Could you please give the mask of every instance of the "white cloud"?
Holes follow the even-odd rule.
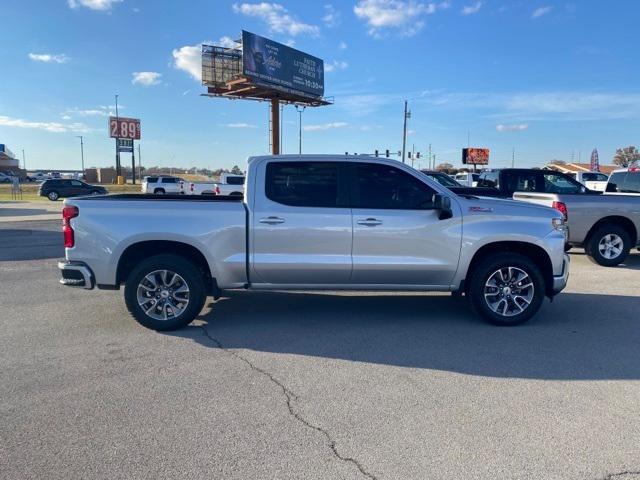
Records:
[[[324,68],[325,72],[332,72],[336,70],[340,70],[345,69],[348,67],[348,63],[344,61],[342,61],[334,60],[334,61],[327,63],[325,63]]]
[[[98,117],[115,116],[115,105],[104,105],[94,108],[84,109],[80,109],[77,107],[69,108],[61,113],[61,119],[68,120],[75,116],[88,117]],[[127,108],[122,105],[118,105],[120,110]]]
[[[107,11],[111,9],[114,4],[122,2],[124,0],[68,0],[68,4],[70,8],[75,9],[82,7],[85,7],[94,10],[103,11]]]
[[[482,1],[478,1],[474,3],[474,4],[463,7],[462,11],[460,12],[464,15],[469,15],[473,14],[478,13],[482,6]]]
[[[233,5],[233,11],[242,15],[260,18],[266,23],[271,32],[281,33],[285,33],[292,36],[296,36],[300,34],[307,34],[316,37],[319,33],[319,27],[315,25],[307,24],[290,15],[285,7],[277,3],[260,2],[262,3],[245,3]]]
[[[295,40],[293,39],[289,39],[285,42],[285,46],[286,45],[290,47],[294,47],[295,45]]]
[[[200,82],[202,73],[202,58],[201,54],[202,48],[202,43],[190,46],[184,46],[173,50],[172,53],[174,60],[174,67],[177,69],[182,70],[188,73],[196,80]],[[212,43],[210,42],[202,42],[205,43]]]
[[[133,72],[132,77],[132,84],[137,84],[145,86],[151,86],[160,84],[161,82],[160,78],[163,77],[161,73],[149,71],[143,72]]]
[[[240,48],[241,44],[233,40],[231,37],[227,36],[223,36],[218,40],[217,45],[218,45],[225,48]]]
[[[508,125],[502,124],[500,124],[496,126],[496,130],[499,132],[506,132],[523,131],[528,129],[528,124],[512,124]]]
[[[381,36],[381,31],[386,28],[394,28],[400,31],[401,34],[409,36],[414,34],[422,28],[424,24],[423,16],[435,13],[439,10],[450,8],[450,2],[446,0],[436,3],[430,3],[416,2],[412,0],[359,0],[354,7],[354,12],[356,16],[365,21],[369,28],[368,33],[375,37]]]
[[[541,7],[534,10],[531,16],[533,19],[541,17],[547,14],[551,11],[553,7],[549,6],[544,6],[546,7]]]
[[[258,127],[256,125],[245,123],[228,123],[226,124],[221,124],[220,126],[231,128],[249,128],[253,129]]]
[[[332,4],[327,4],[324,6],[325,10],[325,14],[322,18],[323,23],[329,28],[337,26],[341,23],[341,16],[340,12],[336,10]]]
[[[330,123],[310,125],[303,126],[302,130],[309,131],[320,131],[338,128],[342,128],[348,125],[346,122],[332,122]]]
[[[37,122],[13,118],[5,116],[0,116],[0,126],[19,128],[42,130],[55,133],[63,133],[67,132],[80,133],[86,133],[92,130],[82,123],[70,123],[48,122]]]
[[[343,41],[342,40],[339,44],[338,48],[341,50],[346,50],[348,47],[347,43]]]
[[[28,56],[31,60],[40,62],[49,63],[56,63],[60,64],[65,63],[70,59],[64,54],[43,54],[29,53]]]

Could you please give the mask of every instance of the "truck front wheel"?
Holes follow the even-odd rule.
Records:
[[[490,254],[478,263],[471,274],[467,289],[467,293],[474,309],[481,317],[493,324],[501,326],[511,326],[520,324],[530,319],[540,308],[544,299],[545,291],[545,285],[544,278],[540,269],[531,259],[523,255],[515,253]]]
[[[125,282],[125,301],[127,308],[133,317],[143,326],[158,331],[174,330],[188,325],[201,311],[206,299],[204,278],[198,268],[189,260],[181,256],[166,254],[149,257],[132,269]]]
[[[597,229],[590,237],[585,247],[585,251],[590,260],[602,266],[610,267],[619,265],[626,259],[629,254],[631,241],[628,232],[623,228],[614,224],[605,224]]]

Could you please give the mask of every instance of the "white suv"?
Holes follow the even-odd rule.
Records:
[[[142,193],[165,194],[179,194],[183,193],[182,185],[184,181],[178,177],[164,176],[146,176],[142,182]]]
[[[629,168],[613,170],[609,178],[605,190],[606,194],[638,195],[640,195],[640,167],[629,167]]]

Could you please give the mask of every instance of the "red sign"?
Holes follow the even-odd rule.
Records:
[[[139,140],[141,137],[140,119],[136,119],[120,117],[109,117],[109,132],[111,138],[126,138]]]
[[[481,165],[488,165],[489,161],[489,149],[485,148],[463,148],[462,157],[462,164]]]

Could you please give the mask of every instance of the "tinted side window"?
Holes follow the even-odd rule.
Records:
[[[74,180],[71,180],[70,182],[72,186],[84,186],[84,184],[82,182]]]
[[[379,164],[357,163],[353,165],[354,186],[351,190],[354,194],[352,201],[354,208],[393,209],[418,210],[434,208],[432,198],[435,191],[413,176],[395,167]]]
[[[174,184],[177,183],[177,179],[175,178],[163,178],[162,181],[162,183]]]
[[[227,184],[230,185],[240,185],[244,184],[244,177],[228,177],[227,180]]]
[[[147,183],[157,183],[158,181],[158,177],[149,177],[146,179]]]
[[[338,164],[329,162],[272,162],[267,165],[266,172],[266,196],[272,201],[291,206],[310,207],[338,207]]]
[[[537,172],[507,172],[505,175],[506,190],[509,192],[536,192],[537,176]]]
[[[569,177],[556,173],[546,173],[543,175],[544,185],[544,193],[580,193],[582,186],[578,182],[573,180]]]
[[[616,172],[611,175],[609,179],[607,186],[606,191],[611,192],[620,192],[625,182],[625,178],[627,174],[626,172]]]
[[[492,187],[494,188],[498,186],[498,172],[486,172],[481,175],[478,181],[478,187]]]
[[[582,177],[583,181],[605,181],[607,180],[607,176],[605,174],[592,172],[586,172],[588,173],[583,173]]]

